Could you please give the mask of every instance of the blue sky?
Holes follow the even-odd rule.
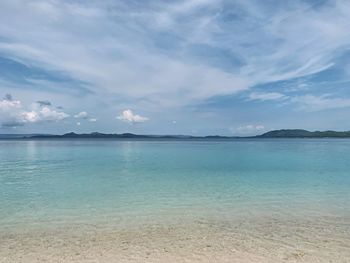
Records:
[[[281,128],[303,128],[311,130],[350,130],[350,33],[349,29],[350,13],[350,2],[346,0],[298,0],[284,1],[236,0],[141,1],[131,0],[127,1],[17,0],[2,0],[0,7],[0,133],[41,133],[88,132],[95,131],[115,133],[129,132],[150,134],[195,134],[250,135]]]

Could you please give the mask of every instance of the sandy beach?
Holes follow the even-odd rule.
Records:
[[[335,219],[327,219],[308,221],[279,221],[272,218],[262,218],[252,221],[219,222],[204,221],[186,222],[166,225],[156,224],[145,225],[130,229],[98,225],[73,225],[55,229],[23,231],[7,231],[0,234],[0,263],[17,262],[29,263],[40,262],[121,262],[125,263],[148,262],[170,263],[181,262],[233,262],[258,263],[291,262],[324,263],[328,262],[345,263],[350,261],[350,244],[349,221],[331,221]]]

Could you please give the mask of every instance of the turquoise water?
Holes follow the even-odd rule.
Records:
[[[55,226],[68,223],[135,224],[145,222],[177,221],[208,218],[229,220],[269,216],[279,218],[305,218],[336,217],[346,220],[350,219],[350,140],[342,139],[276,139],[270,140],[200,141],[147,141],[75,140],[0,141],[0,227],[6,228]]]

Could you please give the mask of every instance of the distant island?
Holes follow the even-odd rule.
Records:
[[[108,134],[95,132],[91,133],[87,133],[79,134],[72,132],[61,135],[41,134],[0,134],[0,139],[228,139],[251,138],[256,138],[260,139],[269,138],[350,138],[350,131],[309,131],[301,129],[282,129],[280,130],[276,130],[270,131],[260,135],[252,136],[222,136],[218,135],[202,136],[180,135],[142,135],[130,133],[114,134]]]
[[[309,131],[301,129],[282,129],[280,130],[275,130],[267,132],[261,135],[254,137],[261,138],[350,138],[350,131],[340,131],[342,132],[336,131]]]

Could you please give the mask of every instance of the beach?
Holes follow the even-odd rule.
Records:
[[[349,222],[313,221],[304,221],[296,222],[291,220],[283,222],[277,222],[273,218],[267,219],[262,218],[258,222],[242,221],[235,224],[200,221],[189,224],[149,225],[131,229],[105,228],[101,226],[70,226],[44,231],[40,230],[17,233],[1,233],[0,262],[133,262],[257,262],[346,262],[350,259],[349,234]]]

